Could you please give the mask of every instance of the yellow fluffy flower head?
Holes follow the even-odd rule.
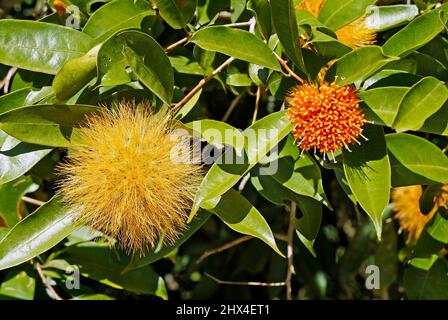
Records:
[[[188,139],[173,134],[175,128],[167,114],[154,114],[146,110],[138,110],[133,103],[121,103],[114,109],[103,108],[100,113],[90,116],[79,130],[79,141],[74,143],[67,162],[60,166],[59,170],[63,177],[60,181],[60,192],[65,202],[77,211],[79,220],[111,237],[118,239],[121,246],[129,252],[141,252],[149,246],[155,247],[162,238],[165,242],[172,243],[186,227],[187,213],[193,197],[201,179],[201,167],[192,162],[191,151]],[[172,152],[179,149],[185,152]]]
[[[361,17],[347,25],[335,31],[339,41],[344,44],[354,49],[374,44],[376,40],[376,35],[375,31],[371,29],[367,26],[365,18]],[[318,16],[326,0],[303,0],[298,6],[297,8],[303,10],[308,11],[316,17]]]
[[[441,188],[440,192],[438,192],[434,199],[434,208],[426,215],[423,214],[420,209],[420,199],[422,195],[422,187],[419,185],[400,187],[394,188],[392,191],[392,199],[393,209],[395,212],[395,217],[399,222],[401,229],[407,232],[407,242],[409,243],[417,240],[420,236],[426,224],[434,215],[437,211],[439,207],[443,207],[448,208],[448,184]]]

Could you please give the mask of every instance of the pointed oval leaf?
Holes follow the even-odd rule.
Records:
[[[191,20],[194,14],[197,4],[198,0],[154,0],[153,2],[157,7],[164,21],[166,21],[172,28],[177,29],[181,29],[185,27]]]
[[[352,152],[343,150],[343,161],[344,171],[351,190],[359,203],[372,220],[375,226],[378,238],[381,238],[382,224],[382,214],[389,202],[389,197],[391,185],[391,171],[383,129],[379,126],[370,125],[366,125],[364,133],[369,140],[363,141],[361,145],[353,146]]]
[[[80,225],[74,221],[74,213],[69,211],[61,203],[57,196],[49,201],[13,227],[5,237],[0,242],[0,270],[15,266],[27,261],[44,252],[56,245]]]
[[[386,141],[392,169],[392,186],[401,186],[421,184],[427,184],[446,183],[448,180],[448,157],[435,145],[423,138],[405,133],[399,133],[395,134],[390,134],[386,135]]]
[[[64,63],[71,59],[79,57],[85,54],[94,44],[93,39],[89,36],[72,28],[57,25],[48,23],[20,20],[5,19],[0,22],[0,37],[2,44],[0,47],[0,63],[42,73],[56,74],[60,69]]]
[[[275,70],[280,71],[281,69],[279,64],[273,53],[270,49],[267,44],[253,34],[247,31],[239,29],[233,29],[229,27],[221,26],[212,26],[197,31],[190,40],[192,42],[204,49],[218,52],[246,61]]]
[[[320,11],[319,16],[319,20],[334,31],[350,23],[364,15],[368,6],[373,5],[377,0],[326,0],[323,5]]]

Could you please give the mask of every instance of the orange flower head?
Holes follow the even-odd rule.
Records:
[[[200,165],[192,162],[192,150],[188,137],[177,135],[174,126],[167,114],[154,114],[148,111],[140,110],[133,104],[120,103],[118,108],[110,110],[104,107],[99,114],[94,114],[87,119],[86,124],[79,129],[79,138],[74,142],[66,163],[60,166],[59,170],[63,177],[59,183],[62,198],[76,213],[79,220],[111,237],[119,240],[120,245],[129,252],[141,252],[149,246],[154,247],[163,239],[168,243],[173,243],[186,228],[186,222],[193,197],[202,177]]]
[[[395,217],[399,222],[401,229],[407,232],[407,242],[411,243],[417,240],[420,236],[427,222],[434,216],[440,206],[441,207],[448,208],[448,184],[445,184],[434,198],[434,208],[426,215],[423,214],[420,209],[420,198],[422,195],[422,187],[418,185],[399,187],[393,189],[391,195],[393,209],[395,212]]]
[[[356,90],[350,86],[339,86],[334,83],[323,82],[317,85],[306,83],[295,87],[291,90],[286,100],[289,106],[288,111],[289,120],[295,125],[294,131],[295,139],[302,150],[306,150],[315,149],[324,154],[332,154],[334,159],[334,153],[343,147],[349,150],[349,145],[353,142],[360,142],[356,139],[362,135],[362,127],[366,121],[359,107],[359,100],[356,95]]]
[[[59,0],[55,0],[53,4],[53,6],[57,13],[62,16],[63,15],[67,12],[67,10],[68,6],[63,2]]]

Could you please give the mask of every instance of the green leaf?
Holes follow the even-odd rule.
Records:
[[[285,257],[278,248],[276,244],[274,236],[268,224],[262,215],[250,202],[239,193],[233,189],[229,189],[226,193],[222,195],[217,203],[211,203],[204,204],[204,208],[217,216],[232,229],[240,233],[253,236],[261,240],[271,247],[276,252],[283,257]]]
[[[64,63],[71,59],[79,57],[85,54],[93,45],[93,39],[89,36],[74,29],[53,24],[32,21],[5,19],[0,22],[0,39],[2,39],[2,44],[0,48],[0,63],[29,70],[51,74],[56,74],[60,69]]]
[[[426,271],[409,266],[406,269],[404,276],[404,287],[408,299],[425,300],[448,300],[448,266],[441,260],[437,260],[428,271]]]
[[[365,18],[365,24],[368,29],[372,29],[377,32],[381,32],[387,30],[400,26],[409,22],[416,17],[419,13],[418,7],[414,5],[404,5],[398,4],[400,5],[376,6],[372,6],[367,9],[367,14]]]
[[[44,99],[52,95],[52,87],[45,87],[39,90],[33,90],[30,88],[23,88],[2,96],[0,98],[0,114],[28,105],[34,104],[39,102]]]
[[[32,277],[25,271],[16,270],[12,270],[6,274],[6,279],[1,283],[0,290],[0,297],[7,297],[22,300],[34,300],[36,280]]]
[[[146,266],[137,270],[130,271],[125,274],[121,273],[129,262],[129,257],[124,253],[111,249],[108,244],[100,244],[92,242],[82,243],[66,248],[58,258],[62,258],[71,264],[77,266],[82,274],[89,278],[99,281],[115,288],[128,290],[140,294],[149,294],[156,295],[164,299],[168,299],[164,281],[150,266]]]
[[[198,0],[153,0],[154,4],[156,5],[163,20],[167,22],[172,28],[177,29],[182,29],[190,22],[193,17],[197,4]]]
[[[6,134],[0,130],[0,139],[2,135],[5,139],[0,150],[0,185],[14,180],[26,173],[28,171],[38,162],[51,152],[53,148],[46,148],[41,146],[24,143]]]
[[[202,93],[202,89],[201,89],[191,97],[185,105],[175,112],[174,117],[175,119],[180,120],[187,116],[190,111],[195,107]]]
[[[246,74],[240,73],[235,73],[231,74],[228,74],[226,80],[226,84],[230,86],[241,87],[249,87],[252,85],[252,81],[250,77]]]
[[[433,238],[447,245],[448,241],[448,221],[439,213],[438,213],[433,221],[433,222],[429,227],[427,231]]]
[[[249,0],[247,4],[248,9],[252,11],[256,17],[257,25],[261,29],[263,36],[267,41],[272,33],[272,21],[270,5],[268,0]]]
[[[349,24],[364,15],[368,6],[373,5],[377,0],[326,0],[323,5],[319,13],[319,20],[327,26],[333,30],[337,30],[346,25]]]
[[[433,77],[426,77],[417,83],[412,87],[410,89],[403,98],[397,115],[393,123],[393,127],[399,131],[416,130],[423,126],[425,120],[439,110],[448,98],[448,90],[443,82]]]
[[[37,106],[29,106],[17,109],[4,114],[0,115],[0,129],[14,137],[24,142],[35,144],[59,147],[65,147],[70,145],[70,138],[74,130],[72,127],[81,122],[84,118],[86,114],[97,111],[97,107],[84,105],[39,105]]]
[[[97,85],[106,86],[112,86],[124,84],[131,82],[132,78],[132,73],[128,72],[127,68],[129,64],[124,53],[124,49],[126,46],[125,40],[117,35],[115,35],[104,42],[100,48],[97,55]]]
[[[359,98],[367,105],[367,108],[363,108],[368,120],[372,121],[376,124],[384,125],[392,127],[395,118],[400,108],[401,102],[409,89],[408,87],[381,87],[363,91],[358,93]]]
[[[58,197],[53,197],[52,199],[14,226],[10,231],[0,242],[0,270],[15,266],[27,261],[44,252],[56,245],[80,225],[74,221],[74,213],[70,211],[62,205]]]
[[[246,173],[255,165],[292,130],[292,125],[283,110],[269,115],[253,124],[243,132],[245,139],[245,151],[243,155],[237,155],[237,159],[234,159],[234,150],[230,149],[222,155],[210,169],[201,184],[196,194],[190,216],[192,218],[202,204],[220,196],[229,190]],[[239,162],[226,163],[226,158],[229,162],[229,152],[232,160],[236,160]]]
[[[425,139],[417,136],[403,133],[391,134],[386,135],[387,146],[391,164],[392,174],[392,186],[400,186],[424,184],[446,183],[448,180],[448,158],[438,147]]]
[[[169,59],[161,46],[151,37],[144,33],[136,31],[124,31],[117,36],[124,39],[126,43],[124,50],[125,55],[130,66],[141,82],[166,104],[170,104],[173,96],[174,78],[173,71]]]
[[[244,148],[244,136],[239,130],[228,124],[224,122],[216,120],[208,119],[204,119],[185,124],[185,128],[191,128],[194,132],[200,136],[201,140],[205,140],[210,144],[218,146],[223,145],[228,145],[234,147],[238,152]]]
[[[95,39],[97,43],[104,41],[114,33],[127,29],[140,28],[143,19],[147,16],[155,14],[148,2],[143,0],[114,0],[102,6],[92,14],[82,31]]]
[[[403,57],[426,44],[438,35],[444,28],[447,20],[446,15],[448,11],[448,4],[444,4],[439,8],[426,13],[415,19],[405,27],[388,39],[383,46],[383,50],[386,55]]]
[[[311,198],[297,194],[293,190],[289,189],[284,186],[270,175],[256,175],[255,172],[251,176],[251,182],[259,193],[268,200],[277,205],[284,205],[286,200],[294,201],[298,206],[302,214],[300,218],[296,220],[296,232],[300,240],[314,257],[316,255],[313,246],[315,240],[319,231],[322,217],[322,207],[321,203]]]
[[[448,135],[448,103],[445,103],[439,110],[431,116],[425,120],[425,121],[422,127],[417,130],[419,131],[433,133],[443,135]]]
[[[380,46],[370,46],[354,50],[348,53],[339,59],[336,64],[336,83],[341,86],[365,79],[384,66],[388,63],[397,59],[397,58],[386,56]]]
[[[343,151],[343,161],[344,171],[351,190],[359,203],[373,221],[379,239],[381,238],[382,224],[382,214],[389,202],[389,196],[391,185],[391,171],[390,166],[383,129],[378,126],[366,125],[364,132],[369,141],[364,141],[359,145],[354,145],[352,152]]]
[[[279,71],[281,70],[279,63],[272,52],[267,45],[267,44],[253,34],[247,31],[239,29],[233,29],[229,27],[221,26],[211,26],[197,31],[190,40],[192,42],[204,49],[221,53],[268,68]]]
[[[192,221],[189,225],[188,230],[182,234],[174,244],[170,245],[164,245],[162,244],[154,250],[150,250],[141,257],[137,256],[133,256],[133,258],[126,267],[123,271],[124,274],[130,271],[153,263],[167,256],[172,252],[178,248],[183,244],[203,226],[208,220],[211,215],[207,212],[202,210],[198,214]]]
[[[95,76],[96,72],[97,53],[99,48],[94,48],[85,55],[81,57],[72,59],[66,62],[61,69],[56,75],[52,85],[57,101],[65,101],[74,95],[84,87]]]
[[[20,211],[21,197],[25,194],[36,190],[37,185],[33,184],[32,178],[25,176],[19,178],[8,183],[0,184],[0,216],[6,223],[7,226],[11,227],[19,222]]]
[[[297,24],[297,20],[293,3],[293,0],[276,0],[270,2],[272,14],[272,20],[281,44],[287,55],[294,63],[297,67],[304,71],[307,70],[303,59],[300,43],[300,39]]]

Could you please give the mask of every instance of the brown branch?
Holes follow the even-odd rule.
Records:
[[[288,65],[286,61],[281,58],[274,50],[273,52],[274,54],[277,59],[280,63],[288,72],[287,76],[291,76],[293,77],[302,84],[306,83],[305,82],[302,78],[295,73]]]
[[[244,236],[218,247],[213,249],[207,250],[201,255],[199,259],[197,259],[196,264],[200,264],[203,260],[210,256],[221,252],[227,250],[240,244],[253,238],[252,236]]]
[[[254,237],[247,235],[242,237],[241,237],[225,244],[216,248],[208,250],[207,250],[197,259],[196,264],[199,264],[204,260],[210,256],[224,251],[232,248],[242,243],[254,238]],[[274,236],[277,240],[279,240],[287,242],[288,240],[287,235],[275,233]]]
[[[201,89],[205,84],[211,80],[221,72],[232,63],[235,59],[234,57],[231,57],[228,59],[221,65],[217,68],[208,76],[202,79],[188,94],[171,109],[171,112],[175,112],[183,105]]]
[[[228,109],[222,119],[223,122],[227,122],[227,121],[234,110],[241,100],[243,96],[244,95],[237,95],[232,101]]]
[[[6,94],[9,92],[9,87],[11,80],[15,73],[16,73],[17,69],[18,68],[14,67],[9,69],[5,77],[1,82],[0,80],[0,89],[3,89],[3,93]]]
[[[45,204],[45,202],[35,199],[25,196],[24,197],[23,195],[21,199],[25,202],[36,205],[37,206],[41,206]]]
[[[183,44],[187,42],[192,36],[193,35],[189,35],[170,45],[164,49],[165,52],[169,52],[171,51],[178,46]]]
[[[233,281],[229,281],[221,280],[207,273],[204,273],[205,275],[216,282],[220,284],[233,285],[242,285],[255,286],[274,287],[280,286],[284,286],[287,284],[284,282],[273,282],[269,283],[265,282],[255,282],[251,281],[249,282]]]
[[[287,261],[288,259],[287,268],[287,272],[285,281],[286,283],[286,296],[287,300],[292,300],[291,289],[291,283],[292,275],[294,271],[293,260],[293,243],[295,226],[296,208],[296,204],[293,202],[291,202],[289,217],[288,229],[287,236],[288,239],[287,244]]]
[[[41,265],[37,262],[35,262],[36,268],[37,271],[44,285],[48,290],[51,294],[54,299],[57,300],[63,300],[60,295],[56,292],[52,286],[48,281],[47,277],[44,274]]]
[[[252,120],[252,124],[254,124],[256,122],[258,114],[261,99],[262,89],[261,87],[260,87],[257,88],[256,96],[255,107]]]

